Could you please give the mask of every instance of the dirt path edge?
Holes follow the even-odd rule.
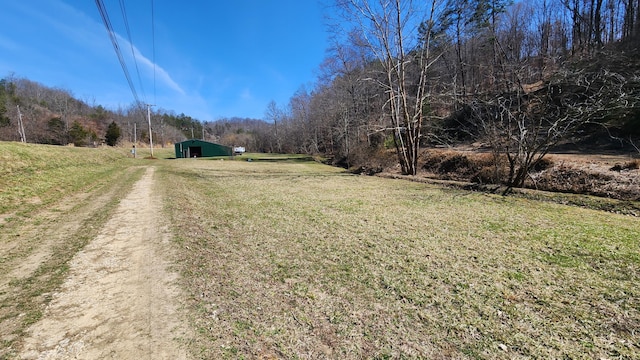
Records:
[[[134,186],[132,191],[122,200],[114,214],[107,222],[96,238],[74,257],[70,264],[69,275],[59,292],[55,293],[42,319],[28,329],[19,358],[24,359],[188,359],[185,343],[188,335],[178,301],[180,292],[177,283],[177,275],[168,270],[169,265],[167,255],[170,250],[170,236],[162,215],[161,199],[153,193],[155,168],[149,167],[143,177]]]

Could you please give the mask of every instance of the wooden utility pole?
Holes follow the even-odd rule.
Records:
[[[153,147],[152,132],[150,116],[150,107],[153,105],[147,104],[147,114],[149,130],[150,149],[151,154],[151,158],[153,158]]]
[[[136,147],[137,141],[137,123],[134,122],[134,133],[133,150],[133,157],[136,158],[137,156],[137,151]]]
[[[18,130],[21,140],[21,142],[26,143],[26,136],[23,124],[22,115],[20,110],[19,105],[15,105],[17,106],[18,116]]]

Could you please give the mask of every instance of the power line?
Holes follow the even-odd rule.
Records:
[[[123,57],[114,31],[111,23],[105,6],[102,0],[94,0],[97,6],[106,29],[115,51],[124,73],[132,93],[136,102],[136,105],[140,106],[141,102],[136,91],[130,75]]]
[[[124,0],[119,0],[121,10],[126,30],[130,46],[133,59],[135,66],[138,79],[144,100],[146,101],[146,97],[139,69],[137,62],[133,44],[132,38],[125,6]]]

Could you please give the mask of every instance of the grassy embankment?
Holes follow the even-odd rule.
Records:
[[[106,148],[101,149],[76,148],[0,142],[0,359],[14,357],[14,343],[19,340],[28,326],[39,319],[45,306],[51,299],[51,293],[60,286],[65,277],[69,260],[89,241],[94,237],[112,213],[122,196],[126,194],[135,180],[141,176],[143,168],[133,166],[141,163],[127,159],[126,150]]]
[[[372,358],[503,358],[640,358],[640,242],[640,225],[637,218],[545,202],[462,191],[406,181],[349,175],[336,168],[305,162],[274,163],[270,162],[178,160],[165,162],[158,173],[166,199],[166,209],[173,222],[179,254],[178,265],[190,296],[189,303],[198,332],[196,358],[324,358],[349,359]]]

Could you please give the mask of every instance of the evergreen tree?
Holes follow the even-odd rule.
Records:
[[[115,146],[120,138],[121,136],[121,130],[119,126],[113,121],[109,124],[109,125],[106,132],[105,137],[106,144],[110,146]]]
[[[69,131],[69,136],[72,143],[76,146],[85,146],[87,138],[89,133],[78,121],[74,121]]]
[[[50,138],[49,143],[59,145],[66,145],[66,139],[67,135],[66,133],[65,124],[61,117],[52,117],[47,123],[48,132]]]
[[[10,125],[10,120],[8,116],[7,105],[9,98],[9,93],[6,87],[6,80],[2,79],[0,82],[0,127],[6,126]]]

